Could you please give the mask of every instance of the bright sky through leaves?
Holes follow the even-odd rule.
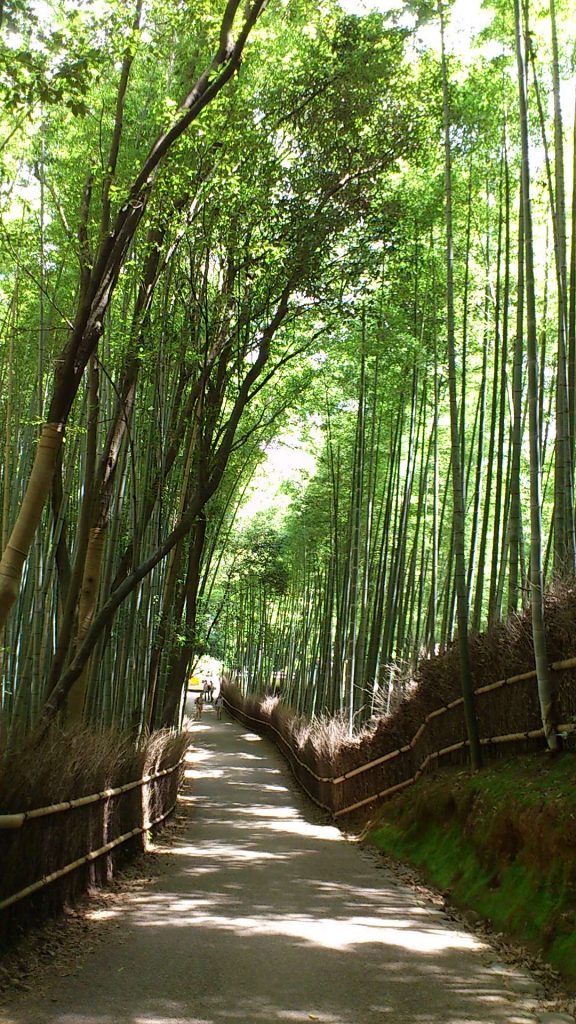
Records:
[[[486,27],[492,19],[492,12],[480,9],[482,0],[455,0],[450,13],[449,24],[447,34],[448,43],[461,51],[470,47],[472,37]],[[397,11],[402,8],[401,0],[340,0],[341,5],[348,13],[363,14],[374,10],[385,12]],[[420,39],[427,45],[437,46],[438,25],[429,25],[420,32]],[[408,23],[412,23],[411,19],[407,19]]]

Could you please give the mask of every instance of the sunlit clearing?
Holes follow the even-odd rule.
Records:
[[[284,485],[289,481],[299,487],[313,475],[316,465],[316,458],[313,449],[314,445],[303,439],[299,430],[295,429],[282,432],[275,440],[262,446],[265,456],[254,476],[246,498],[237,514],[240,523],[252,519],[256,514],[265,510],[269,516],[276,517],[280,522],[293,500]],[[308,431],[315,436],[310,422]]]

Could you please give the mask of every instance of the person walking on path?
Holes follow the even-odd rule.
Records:
[[[222,712],[224,704],[224,700],[222,695],[223,694],[219,693],[214,702],[214,707],[216,711],[217,719],[220,720],[222,716]]]

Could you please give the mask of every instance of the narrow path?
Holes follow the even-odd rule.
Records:
[[[140,891],[128,896],[121,922],[107,942],[84,954],[72,976],[51,982],[45,992],[29,995],[1,1021],[11,1024],[266,1024],[318,1021],[327,1024],[476,1024],[524,1024],[553,1018],[538,1013],[533,979],[496,961],[495,954],[472,935],[453,927],[435,907],[420,901],[334,827],[321,823],[305,797],[296,790],[283,760],[268,743],[231,720],[218,721],[210,707],[196,726],[188,781],[182,797],[186,823],[170,848],[170,868]]]

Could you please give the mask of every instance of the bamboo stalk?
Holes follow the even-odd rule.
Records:
[[[552,663],[550,667],[552,671],[561,671],[576,668],[576,656],[565,660]]]
[[[413,778],[397,784],[382,792],[358,801],[354,804],[333,812],[334,817],[336,818],[352,812],[386,795],[390,795],[394,792],[401,790],[414,782],[416,778]]]
[[[421,724],[414,736],[410,742],[410,747],[414,747],[417,742],[420,738],[426,728],[427,723],[426,721]]]
[[[412,749],[411,744],[407,744],[402,747],[388,753],[379,758],[353,769],[341,776],[332,779],[333,784],[338,784],[366,771],[367,770],[378,766]]]
[[[0,561],[0,623],[4,625],[10,609],[18,596],[23,568],[40,520],[42,511],[51,483],[55,464],[62,441],[63,434],[59,424],[49,422],[42,426],[41,433],[21,512],[12,530]]]
[[[531,670],[531,671],[502,679],[477,689],[475,694],[482,694],[491,692],[506,685],[529,680],[536,677],[536,670]]]

